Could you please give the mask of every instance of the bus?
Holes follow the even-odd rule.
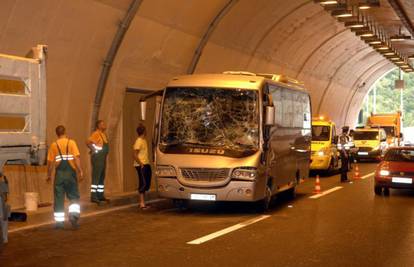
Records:
[[[156,108],[153,147],[159,197],[173,199],[176,203],[187,204],[190,200],[205,201],[228,201],[257,202],[258,206],[266,210],[273,196],[283,191],[294,198],[296,186],[309,175],[309,167],[311,152],[311,105],[309,93],[300,82],[282,75],[268,74],[259,74],[232,71],[221,74],[200,74],[183,76],[172,79],[164,90],[157,92],[159,101]],[[141,100],[141,116],[144,121],[146,112],[146,97]]]

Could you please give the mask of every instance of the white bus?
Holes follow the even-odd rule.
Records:
[[[205,74],[191,75],[174,78],[165,89],[159,92],[159,99],[155,123],[154,150],[158,190],[161,197],[173,199],[180,203],[185,203],[189,200],[258,202],[260,208],[267,209],[272,197],[277,193],[285,191],[294,198],[296,185],[303,179],[308,178],[309,171],[311,136],[311,107],[309,95],[301,83],[281,75],[267,74],[256,74],[244,72],[226,72],[222,74]],[[141,115],[145,120],[145,97],[141,101]]]

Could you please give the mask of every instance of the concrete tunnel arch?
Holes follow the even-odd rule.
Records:
[[[108,122],[112,145],[108,177],[119,177],[122,172],[120,160],[122,141],[119,131],[123,97],[127,86],[152,90],[163,88],[171,77],[186,73],[194,60],[195,55],[199,57],[194,67],[195,73],[241,70],[256,72],[283,73],[304,81],[311,94],[314,112],[328,114],[339,125],[354,123],[362,101],[370,86],[393,66],[332,17],[319,5],[310,0],[271,1],[227,0],[194,1],[182,0],[169,1],[157,0],[147,1],[143,0],[120,46],[108,78],[102,103],[100,117]],[[130,4],[131,0],[83,0],[71,1],[42,0],[35,3],[15,0],[4,2],[0,15],[0,49],[2,53],[24,55],[28,47],[38,43],[49,44],[48,103],[48,141],[54,140],[53,127],[61,123],[67,125],[72,137],[80,142],[81,154],[87,155],[86,147],[81,145],[89,134],[93,103],[103,61],[121,20]],[[108,180],[108,189],[113,192],[122,191],[122,181],[118,179]],[[82,186],[82,193],[88,192],[87,183]],[[214,29],[209,28],[214,22]],[[199,46],[202,50],[197,54]]]

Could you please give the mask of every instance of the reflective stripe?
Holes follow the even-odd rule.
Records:
[[[92,143],[93,148],[98,151],[99,151],[103,149],[103,147],[93,144]]]
[[[80,213],[80,205],[76,203],[74,203],[70,205],[69,208],[69,213]]]
[[[97,188],[104,188],[104,185],[98,185]]]
[[[63,160],[74,160],[74,156],[70,154],[66,155],[59,156],[61,155],[59,155],[55,157],[55,161],[57,162]]]
[[[97,192],[104,192],[104,189],[97,189]]]
[[[54,215],[55,221],[58,222],[64,222],[65,220],[65,213],[63,212],[55,212]]]
[[[97,192],[97,190],[95,189],[91,189],[92,194],[93,193]]]
[[[98,185],[93,185],[92,183],[91,188],[98,188]]]

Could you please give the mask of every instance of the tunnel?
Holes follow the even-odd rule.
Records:
[[[164,89],[172,78],[184,75],[222,73],[226,71],[241,71],[253,73],[272,73],[285,75],[302,82],[310,95],[312,115],[326,117],[333,121],[338,129],[345,125],[355,128],[365,96],[376,81],[397,67],[408,73],[413,71],[411,60],[414,55],[414,44],[411,38],[391,42],[392,36],[414,36],[414,5],[411,0],[346,0],[334,1],[300,0],[211,0],[205,1],[187,0],[1,0],[0,5],[0,54],[26,57],[29,48],[39,44],[47,45],[46,141],[49,146],[55,139],[55,126],[65,125],[69,136],[78,143],[86,181],[80,184],[80,193],[85,196],[89,195],[91,165],[86,144],[97,119],[106,121],[110,148],[105,186],[108,196],[119,196],[134,192],[137,185],[131,152],[135,137],[135,129],[140,119],[139,100],[145,95]],[[10,201],[13,208],[23,208],[25,191],[40,191],[40,202],[51,203],[53,198],[52,190],[45,182],[47,167],[41,166],[6,165],[5,170],[11,189]],[[393,53],[408,66],[404,69],[359,34],[351,25],[350,21],[335,15],[334,4],[351,6],[363,21],[375,28],[375,32],[393,46]],[[153,102],[149,102],[148,117],[154,118]],[[359,8],[362,4],[371,5],[369,9]]]

